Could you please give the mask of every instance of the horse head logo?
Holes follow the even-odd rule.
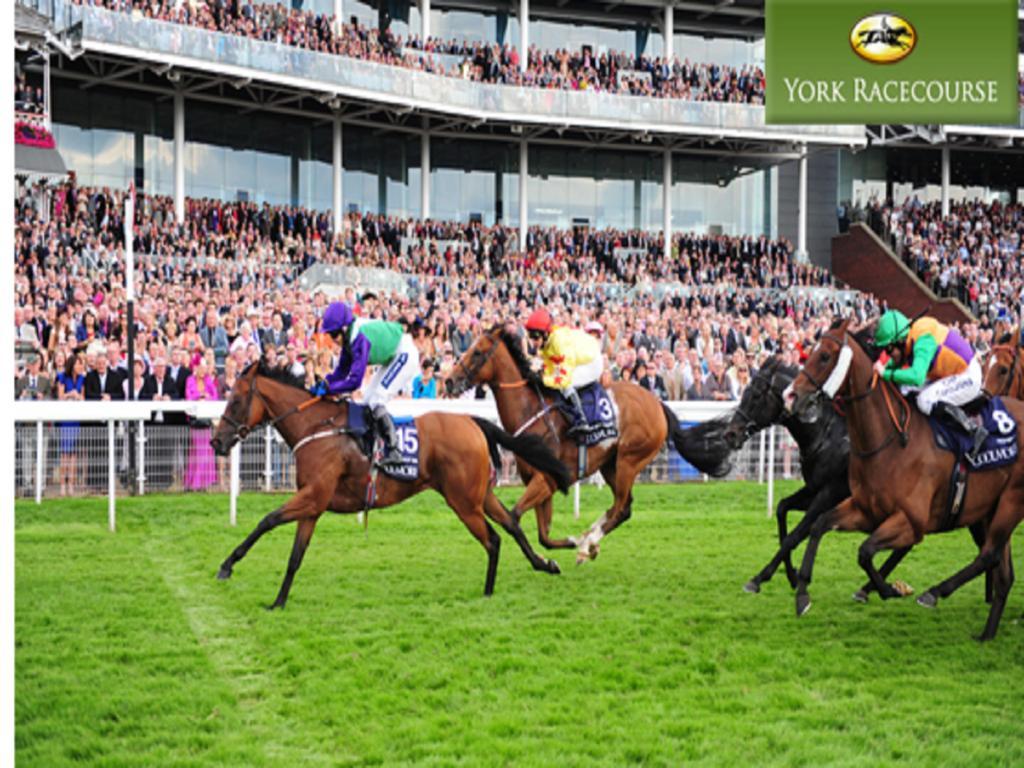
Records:
[[[917,44],[917,33],[913,25],[903,17],[892,13],[877,13],[863,17],[855,23],[850,33],[850,43],[853,50],[860,57],[873,63],[894,63],[901,60],[910,54]]]

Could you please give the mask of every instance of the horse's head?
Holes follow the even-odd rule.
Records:
[[[993,348],[985,367],[985,375],[982,390],[990,396],[1001,396],[1020,397],[1024,394],[1021,377],[1024,372],[1021,361],[1021,348],[1017,343],[1019,335],[1016,330],[1001,337],[998,344]]]
[[[780,422],[788,415],[783,400],[783,392],[793,379],[793,372],[781,364],[781,360],[773,356],[758,372],[747,387],[724,432],[724,437],[732,450],[738,450],[750,436],[771,425]]]
[[[446,394],[451,397],[457,397],[476,384],[494,381],[496,374],[495,353],[505,344],[501,337],[501,327],[496,327],[479,337],[459,359],[444,381]]]
[[[258,363],[253,363],[238,377],[230,394],[228,402],[210,444],[216,454],[226,456],[235,444],[246,437],[252,429],[264,421],[267,417],[266,404],[263,398],[257,395],[257,387]]]
[[[846,382],[851,370],[855,351],[846,337],[851,320],[847,319],[836,323],[824,334],[810,353],[804,365],[783,395],[787,410],[806,421],[814,421],[819,413],[821,396],[832,398]]]

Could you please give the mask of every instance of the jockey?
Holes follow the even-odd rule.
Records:
[[[549,313],[543,309],[536,309],[528,319],[526,325],[529,338],[539,344],[539,350],[543,363],[543,382],[545,386],[559,390],[578,412],[578,422],[569,432],[589,430],[577,390],[599,381],[603,370],[603,359],[598,341],[586,332],[565,327],[555,327]]]
[[[368,365],[380,366],[365,389],[364,402],[370,408],[386,444],[383,464],[401,464],[401,458],[394,424],[384,405],[398,392],[410,388],[414,378],[420,374],[420,356],[414,342],[399,323],[380,320],[356,320],[349,306],[342,302],[332,302],[325,311],[321,330],[342,347],[337,368],[313,389],[313,394],[339,395],[352,392],[360,388]]]
[[[922,317],[911,323],[900,311],[890,310],[881,316],[876,330],[875,345],[888,353],[891,359],[886,366],[877,361],[874,368],[884,380],[918,391],[917,406],[925,414],[937,413],[974,438],[971,458],[975,458],[988,434],[983,424],[975,425],[961,408],[981,395],[982,373],[978,358],[971,346],[956,329],[944,325],[930,317]]]

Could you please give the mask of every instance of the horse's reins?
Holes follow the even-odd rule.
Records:
[[[911,409],[905,398],[896,390],[900,409],[903,413],[902,423],[893,406],[890,395],[891,384],[874,372],[868,389],[861,393],[852,393],[846,396],[839,395],[838,391],[848,379],[849,369],[840,381],[833,383],[832,378],[839,363],[838,361],[825,382],[818,382],[804,367],[799,371],[796,378],[803,374],[818,392],[832,399],[839,413],[845,415],[843,409],[846,405],[865,399],[872,394],[881,379],[882,383],[881,389],[887,412],[894,429],[878,447],[866,451],[854,449],[851,432],[851,448],[857,457],[863,459],[876,455],[891,445],[898,437],[902,446],[906,446],[909,440],[909,429],[911,417]],[[845,340],[841,341],[829,333],[824,333],[821,341],[828,340],[840,350],[840,358],[846,349],[852,356],[852,351]]]
[[[246,400],[245,411],[246,417],[250,413],[254,396],[259,398],[263,404],[266,412],[271,418],[265,418],[251,427],[232,418],[225,412],[221,418],[234,428],[240,440],[244,440],[253,430],[257,429],[265,424],[271,427],[275,427],[293,414],[301,412],[322,400],[322,396],[316,396],[306,400],[294,406],[279,416],[274,417],[269,403],[256,386],[256,379],[259,375],[258,370],[250,386],[250,390]],[[293,453],[310,438],[305,438],[292,449]],[[321,432],[318,436],[324,436]]]

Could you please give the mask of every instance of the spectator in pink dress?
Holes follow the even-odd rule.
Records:
[[[211,426],[209,420],[197,419],[191,423],[191,449],[186,473],[185,486],[187,490],[203,490],[216,483],[217,475],[215,457],[210,444],[211,434]],[[201,358],[195,369],[186,382],[186,401],[218,400],[217,383]]]

